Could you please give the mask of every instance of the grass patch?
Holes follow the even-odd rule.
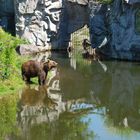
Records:
[[[20,68],[22,63],[28,58],[26,57],[22,57],[17,54],[15,50],[16,46],[18,45],[27,43],[26,41],[19,38],[13,36],[7,33],[0,28],[0,95],[2,95],[15,92],[18,89],[24,84],[21,77],[21,68]]]

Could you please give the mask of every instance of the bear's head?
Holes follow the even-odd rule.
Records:
[[[57,65],[57,62],[56,62],[52,60],[49,60],[48,58],[47,62],[44,62],[43,64],[44,68],[43,66],[45,72],[46,72],[52,69],[53,67],[54,69]]]

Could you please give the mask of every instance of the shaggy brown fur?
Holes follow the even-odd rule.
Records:
[[[24,63],[23,63],[21,68],[23,80],[27,82],[25,83],[30,83],[30,78],[34,77],[38,77],[38,81],[39,85],[44,85],[46,80],[47,75],[49,70],[53,69],[52,68],[57,66],[57,63],[55,61],[49,60],[46,62],[40,62],[32,60],[30,60],[28,61]]]

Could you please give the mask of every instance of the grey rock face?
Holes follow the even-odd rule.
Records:
[[[140,53],[140,36],[136,31],[136,24],[135,26],[136,18],[136,12],[140,9],[137,7],[134,8],[129,5],[123,4],[122,4],[120,0],[116,0],[111,8],[112,14],[110,17],[110,26],[111,38],[110,45],[111,47],[110,56],[116,58],[120,59],[135,60],[140,60],[139,51]],[[118,13],[115,12],[117,9]],[[113,12],[116,13],[114,16]],[[120,5],[120,7],[116,6],[119,5]]]
[[[56,34],[57,32],[57,25],[59,22],[59,18],[62,5],[61,1],[59,0],[52,2],[52,0],[15,0],[16,10],[16,33],[17,35],[26,39],[29,40],[29,41],[32,45],[45,47],[47,50],[50,46],[49,43],[51,40],[52,36]]]
[[[94,48],[99,46],[104,38],[105,37],[106,37],[108,42],[107,41],[106,47],[100,49],[100,51],[106,55],[112,58],[120,59],[133,60],[140,60],[140,54],[139,56],[140,46],[140,36],[136,31],[136,20],[140,21],[139,20],[137,16],[136,18],[136,14],[139,10],[139,6],[132,6],[128,4],[122,2],[122,0],[115,0],[112,5],[109,6],[107,10],[102,13],[101,12],[101,7],[98,13],[97,10],[100,5],[98,5],[95,9],[93,18],[91,15],[90,19],[92,24],[91,23],[90,28],[92,47]]]
[[[138,0],[125,0],[127,3],[132,4],[139,3],[140,1]]]
[[[96,1],[92,0],[16,0],[12,1],[6,0],[1,2],[0,7],[0,25],[6,29],[11,26],[11,20],[7,18],[5,14],[11,14],[16,17],[16,34],[20,37],[27,39],[32,45],[28,49],[23,47],[19,50],[23,50],[22,53],[28,53],[36,51],[42,51],[50,49],[66,49],[68,46],[71,39],[71,34],[86,25],[88,25],[90,32],[90,37],[92,48],[97,48],[101,51],[106,55],[112,58],[132,60],[140,60],[139,52],[140,50],[140,26],[139,28],[140,20],[139,12],[140,10],[140,0],[114,0],[112,4],[108,5],[102,4]],[[14,5],[15,7],[15,14],[14,11]],[[37,48],[33,48],[34,45]],[[107,47],[101,47],[105,45]],[[9,6],[15,4],[11,7]]]
[[[55,2],[52,0],[19,0],[21,1],[17,0],[15,1],[16,9],[16,33],[17,35],[26,39],[29,40],[30,43],[35,46],[41,46],[40,49],[43,45],[46,49],[50,49],[50,43],[53,49],[66,49],[69,43],[70,39],[70,34],[83,27],[88,21],[88,9],[87,4],[88,6],[88,1],[86,0],[75,0],[77,1],[69,0],[63,0],[63,2],[60,0],[56,0]],[[63,5],[63,10],[62,8]]]
[[[29,44],[31,45],[28,45],[23,44],[19,46],[17,46],[16,50],[19,54],[23,55],[30,54],[34,54],[40,52],[45,52],[46,50],[50,50],[51,48],[52,47],[48,45],[47,48],[42,46],[37,46]]]
[[[71,0],[63,0],[63,8],[61,12],[61,15],[59,28],[56,40],[51,42],[53,46],[54,43],[56,47],[56,49],[66,49],[68,47],[69,43],[71,34],[79,29],[81,29],[84,25],[88,24],[89,20],[89,10],[87,4],[88,4],[86,0],[75,0],[77,1]]]
[[[89,16],[88,11],[89,13],[88,8],[87,6],[83,6],[77,3],[73,3],[67,2],[66,5],[66,7],[69,19],[68,20],[68,33],[72,33],[81,28],[85,25],[88,24],[88,18]]]
[[[88,5],[88,0],[69,0],[67,1],[71,2],[83,5]]]
[[[90,3],[90,21],[89,26],[90,34],[90,38],[92,46],[92,48],[97,48],[97,47],[101,46],[101,45],[105,38],[107,38],[107,22],[106,18],[107,14],[107,5],[104,5],[97,2],[93,2],[95,3]]]

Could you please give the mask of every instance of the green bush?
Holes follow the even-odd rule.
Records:
[[[20,57],[18,55],[15,50],[16,46],[20,44],[26,43],[25,41],[19,38],[13,36],[5,32],[0,28],[0,95],[4,90],[8,91],[9,89],[12,90],[16,88],[12,86],[15,85],[16,87],[18,86],[14,84],[17,83],[21,83],[22,79],[21,81],[18,79],[21,79],[20,72],[19,65],[20,65],[22,61]]]
[[[19,44],[23,43],[24,41],[18,38],[14,37],[7,33],[5,33],[1,28],[0,31],[0,77],[2,80],[7,79],[11,76],[11,73],[13,76],[13,72],[16,72],[16,60],[17,62],[16,58],[17,58],[16,56],[15,47]]]
[[[98,0],[99,2],[108,4],[113,2],[113,0]]]

